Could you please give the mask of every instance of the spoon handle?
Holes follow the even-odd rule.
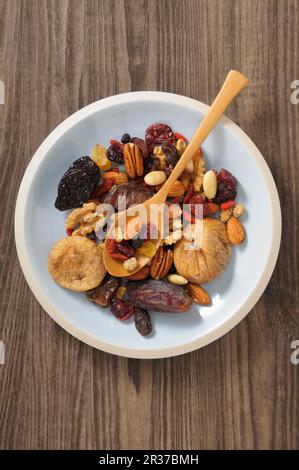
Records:
[[[171,174],[158,193],[160,197],[164,195],[166,199],[171,185],[177,180],[184,169],[218,121],[225,110],[234,98],[248,83],[248,79],[238,71],[231,70],[228,74],[218,94],[206,115],[204,117],[189,144],[173,170]]]

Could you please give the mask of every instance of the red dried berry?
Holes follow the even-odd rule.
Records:
[[[146,143],[152,151],[152,148],[156,145],[167,144],[167,143],[171,144],[175,143],[175,138],[174,134],[172,130],[168,125],[162,123],[158,123],[150,126],[146,129],[145,138]]]
[[[125,261],[129,259],[129,257],[125,255],[118,252],[113,252],[111,253],[110,254],[111,258],[120,260]]]
[[[113,141],[115,142],[111,145],[109,147],[106,152],[107,157],[110,161],[115,162],[119,164],[122,164],[124,159],[123,150],[123,145],[117,141]]]
[[[216,196],[213,201],[219,204],[222,204],[227,201],[235,199],[237,194],[236,187],[237,189],[237,181],[235,177],[228,171],[222,168],[217,175],[217,191]]]
[[[181,134],[176,132],[175,134],[174,132],[174,135],[177,140],[181,139],[185,141],[186,142],[188,141],[185,136]]]
[[[208,202],[199,194],[195,194],[190,198],[189,203],[190,205],[191,203],[191,212],[194,216],[196,208],[195,206],[201,204],[203,207],[203,216],[205,216],[209,214],[209,209]]]
[[[232,201],[228,201],[220,205],[221,210],[225,210],[235,206],[235,202],[234,200]]]
[[[127,301],[123,301],[118,299],[114,299],[112,305],[111,310],[115,317],[119,319],[120,320],[126,320],[132,316],[135,312],[135,306],[131,303]]]
[[[67,236],[71,236],[73,232],[73,229],[68,228],[66,231],[67,235]]]
[[[185,204],[189,203],[189,202],[191,198],[194,193],[194,184],[191,182],[189,186],[186,194],[183,200],[184,205]]]
[[[122,240],[124,241],[118,242],[116,243],[115,250],[117,252],[119,252],[129,258],[133,257],[135,254],[135,249],[130,245],[128,241]]]
[[[114,184],[113,179],[106,179],[103,183],[103,184],[97,187],[94,192],[92,196],[94,198],[98,198],[101,196],[106,194]]]

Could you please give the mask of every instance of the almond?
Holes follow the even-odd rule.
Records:
[[[241,244],[245,240],[246,234],[245,229],[242,223],[235,216],[231,216],[227,223],[227,231],[228,237],[231,243],[235,245],[237,245]]]
[[[137,176],[142,176],[144,171],[143,160],[139,147],[133,143],[127,143],[124,148],[124,163],[127,173],[130,178],[134,178]]]
[[[133,280],[135,281],[139,280],[143,280],[147,278],[149,276],[150,270],[149,266],[144,266],[144,267],[140,269],[140,270],[129,276],[127,276],[128,281],[129,280]]]
[[[151,277],[156,280],[161,279],[167,275],[169,271],[173,261],[173,254],[171,249],[166,249],[166,251],[163,247],[159,247],[155,255],[152,259],[150,270]]]
[[[178,180],[174,182],[170,187],[168,194],[169,197],[179,197],[183,195],[185,191],[185,187],[183,183],[180,181]]]
[[[208,199],[212,199],[215,197],[217,189],[217,179],[216,174],[213,170],[209,170],[204,174],[203,179],[203,189],[205,194]]]
[[[104,181],[108,179],[110,179],[112,180],[114,184],[118,185],[129,182],[128,181],[128,177],[126,173],[125,172],[109,171],[101,174]]]
[[[188,291],[193,301],[202,305],[210,305],[211,301],[210,297],[208,293],[204,288],[199,285],[192,283],[188,283],[187,288]]]
[[[166,178],[166,175],[164,171],[152,171],[147,174],[146,175],[144,178],[145,183],[150,186],[157,186],[165,182]]]

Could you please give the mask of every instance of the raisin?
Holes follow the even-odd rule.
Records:
[[[120,279],[110,276],[108,276],[101,285],[96,288],[86,292],[87,298],[91,301],[102,307],[108,307],[114,294],[115,294],[118,289],[120,285]]]
[[[130,302],[117,299],[114,299],[112,303],[111,311],[115,316],[117,318],[120,320],[126,320],[132,316],[134,314],[135,310],[135,306],[131,303]]]
[[[235,177],[228,171],[222,168],[217,175],[217,191],[215,199],[214,197],[214,202],[221,204],[229,200],[235,200],[237,193],[236,189],[237,187],[237,181]]]
[[[121,143],[125,144],[130,142],[131,140],[131,138],[129,134],[127,133],[125,133],[121,138]]]
[[[132,247],[128,241],[122,240],[124,241],[118,242],[116,243],[115,250],[119,252],[129,258],[133,257],[135,255],[135,251],[134,247]]]
[[[123,145],[119,144],[118,142],[114,142],[113,144],[108,147],[107,152],[107,158],[111,161],[120,164],[122,164],[124,160],[123,149]]]
[[[135,309],[134,320],[135,326],[138,332],[143,336],[149,335],[152,331],[152,325],[150,316],[146,309],[138,308],[138,307]]]
[[[165,143],[174,144],[175,142],[175,138],[174,134],[172,130],[168,125],[162,123],[158,123],[150,126],[146,129],[145,137],[145,141],[148,147],[152,150],[154,146],[160,145]]]
[[[78,159],[72,164],[60,180],[58,187],[58,195],[55,202],[55,207],[61,211],[62,211],[78,207],[89,200],[95,189],[99,181],[101,173],[98,167],[90,157],[86,156]]]
[[[131,139],[132,143],[133,143],[139,147],[141,153],[144,160],[145,160],[149,157],[149,153],[148,150],[147,145],[143,139],[136,137],[134,137]]]
[[[156,280],[146,280],[148,281],[130,282],[127,287],[128,300],[138,307],[145,308],[149,310],[176,313],[184,312],[190,309],[192,302],[192,300],[185,290],[181,287],[170,283],[166,281]]]
[[[163,144],[162,146],[162,150],[166,158],[167,165],[173,167],[175,166],[178,161],[180,157],[180,156],[175,146],[171,144]]]
[[[109,192],[104,199],[104,203],[111,204],[114,208],[114,209],[118,210],[118,205],[119,199],[125,198],[124,205],[122,208],[122,210],[127,208],[134,204],[139,204],[143,203],[153,195],[153,189],[149,187],[141,185],[136,184],[133,182],[129,182],[117,186]]]

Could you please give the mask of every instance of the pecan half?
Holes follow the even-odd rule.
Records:
[[[137,176],[142,176],[144,171],[143,160],[141,153],[141,152],[138,146],[132,143],[127,143],[124,148],[124,163],[126,170],[127,173],[130,178],[134,178]]]
[[[171,249],[165,249],[162,247],[160,247],[155,255],[152,260],[150,268],[150,274],[152,278],[157,280],[161,279],[167,275],[171,267],[173,260],[173,254]]]

